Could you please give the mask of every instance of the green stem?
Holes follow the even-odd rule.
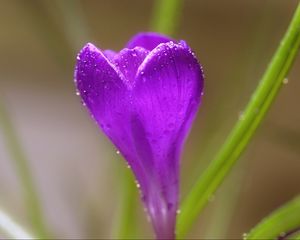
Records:
[[[276,210],[274,212],[264,219],[256,226],[251,230],[249,234],[245,234],[244,237],[245,240],[252,239],[275,239],[279,237],[279,236],[283,237],[290,231],[292,231],[300,227],[300,195],[298,197]]]
[[[30,171],[29,162],[25,155],[13,125],[10,117],[4,106],[0,102],[0,127],[2,128],[3,132],[4,139],[11,156],[11,158],[14,162],[18,175],[23,186],[23,191],[24,191],[26,207],[30,217],[32,225],[36,232],[39,237],[43,237],[47,236],[46,229],[40,203],[35,185]]]
[[[154,8],[154,14],[153,18],[152,27],[151,29],[154,31],[163,33],[168,35],[172,35],[175,31],[179,21],[180,17],[180,10],[182,6],[182,1],[180,0],[156,0],[156,2]]]
[[[0,231],[7,235],[7,237],[15,239],[33,239],[35,238],[26,231],[19,225],[10,218],[6,213],[1,210],[0,211]]]
[[[136,187],[134,183],[134,178],[129,170],[123,167],[124,168],[120,170],[123,172],[121,180],[122,180],[121,198],[119,199],[120,208],[118,212],[118,223],[113,237],[117,239],[133,239],[136,232],[136,206],[137,194]]]
[[[274,101],[282,85],[283,80],[285,79],[297,55],[300,43],[300,4],[299,4],[288,29],[270,63],[259,84],[245,110],[222,147],[208,168],[196,183],[194,187],[183,203],[181,209],[178,222],[178,235],[181,239],[186,233],[207,203],[209,198],[216,190],[230,171],[246,147]]]

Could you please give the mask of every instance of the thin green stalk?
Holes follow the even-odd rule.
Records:
[[[182,0],[156,0],[156,2],[154,8],[154,14],[152,24],[152,28],[150,28],[154,31],[163,33],[168,35],[172,35],[174,33],[179,21],[180,17],[180,10],[182,6]]]
[[[244,237],[245,240],[252,239],[275,239],[279,237],[283,237],[290,232],[300,227],[300,195],[294,199],[276,210],[263,220],[251,230],[249,234],[245,234]]]
[[[10,238],[17,239],[35,239],[35,237],[34,237],[25,230],[10,217],[4,212],[1,209],[0,211],[0,231],[8,237]]]
[[[117,239],[132,239],[135,237],[136,229],[136,208],[137,192],[136,187],[134,183],[134,178],[131,172],[127,169],[124,168],[121,170],[123,173],[121,177],[122,182],[121,185],[122,187],[120,201],[119,199],[120,208],[118,212],[118,223],[113,235]]]
[[[29,214],[30,219],[33,227],[36,232],[37,236],[42,237],[47,236],[47,232],[40,202],[38,196],[37,190],[35,185],[30,171],[29,162],[24,152],[13,125],[10,116],[0,101],[0,128],[2,128],[4,140],[6,143],[9,153],[10,151],[11,158],[14,162],[17,172],[19,178],[23,188],[25,199],[26,208]]]
[[[181,209],[181,214],[179,215],[177,233],[179,238],[183,238],[195,220],[207,203],[209,198],[216,190],[230,171],[246,147],[274,101],[282,85],[283,80],[285,79],[295,59],[299,49],[300,41],[300,4],[299,4],[288,29],[261,80],[259,85],[252,96],[244,112],[241,116],[222,147],[208,168],[195,184],[194,187],[183,203]]]

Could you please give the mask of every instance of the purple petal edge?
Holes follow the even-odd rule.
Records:
[[[131,48],[138,47],[136,46],[142,47],[150,51],[152,50],[159,45],[159,44],[164,43],[171,41],[176,41],[171,38],[165,35],[153,32],[143,32],[137,34],[130,39],[126,46],[127,48]]]

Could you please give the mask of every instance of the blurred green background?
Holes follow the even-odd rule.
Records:
[[[6,107],[11,116],[19,138],[25,151],[42,203],[48,226],[55,236],[62,238],[109,238],[117,221],[120,202],[121,182],[120,173],[126,165],[114,148],[89,117],[75,93],[73,74],[76,54],[86,42],[92,42],[100,48],[120,50],[132,35],[138,32],[151,30],[154,1],[148,0],[55,0],[0,0],[0,100]],[[214,155],[242,111],[286,29],[298,1],[294,0],[183,0],[175,38],[186,40],[196,53],[204,68],[206,79],[203,103],[185,148],[182,163],[181,197],[183,198]],[[300,80],[300,59],[294,66],[287,83],[250,145],[230,176],[215,195],[188,237],[193,238],[239,238],[267,214],[300,192]],[[22,188],[4,138],[4,131],[0,128],[0,205],[23,225],[30,229]],[[141,203],[137,201],[137,210],[136,237],[152,237],[151,227],[143,212]]]

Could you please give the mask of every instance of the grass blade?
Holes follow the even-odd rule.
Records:
[[[261,80],[259,85],[252,96],[244,112],[236,124],[222,147],[208,168],[195,184],[192,190],[185,200],[182,205],[178,223],[178,233],[179,239],[183,237],[192,225],[195,220],[207,203],[210,197],[216,190],[235,164],[246,147],[274,101],[298,53],[300,42],[300,4],[299,4],[288,29]]]
[[[251,230],[249,234],[245,234],[244,237],[245,240],[256,239],[275,239],[280,237],[284,239],[296,230],[300,228],[300,195],[294,199],[273,212],[269,216],[264,219],[256,226]]]

